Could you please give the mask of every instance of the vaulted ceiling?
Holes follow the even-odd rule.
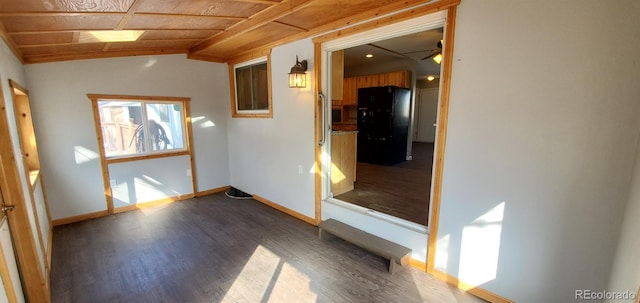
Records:
[[[432,2],[427,0],[0,0],[0,34],[12,51],[25,63],[33,63],[107,57],[184,53],[190,58],[220,62],[224,62],[262,48],[266,48],[332,30],[393,12]],[[145,31],[135,42],[102,42],[83,38],[87,32],[97,30],[140,30]]]

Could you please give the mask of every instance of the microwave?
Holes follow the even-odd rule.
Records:
[[[332,121],[333,123],[337,123],[342,122],[342,109],[340,108],[333,108],[332,111]]]

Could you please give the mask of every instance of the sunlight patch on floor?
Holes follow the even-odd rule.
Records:
[[[302,273],[284,261],[279,257],[268,249],[260,245],[255,250],[235,280],[223,299],[222,303],[229,302],[316,302],[317,296],[310,288],[310,280],[308,276]]]

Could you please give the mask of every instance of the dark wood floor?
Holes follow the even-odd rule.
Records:
[[[335,198],[420,224],[428,226],[428,218],[432,164],[434,147],[433,143],[426,143],[414,142],[412,148],[413,159],[391,166],[378,165],[358,162],[356,172],[355,190],[336,196]]]
[[[57,227],[54,231],[51,281],[53,302],[339,302],[482,302],[477,298],[459,291],[421,271],[411,268],[400,268],[392,275],[388,274],[386,261],[337,238],[329,237],[323,241],[317,240],[317,228],[253,200],[232,200],[220,193],[170,204],[164,207],[134,211]]]

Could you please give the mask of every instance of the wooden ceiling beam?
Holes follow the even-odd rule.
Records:
[[[74,30],[66,29],[59,30],[35,31],[10,32],[6,34],[10,36],[23,35],[38,35],[45,34],[66,33],[78,33],[84,31],[94,31],[97,29],[72,29]],[[134,28],[131,30],[144,30],[146,34],[146,32],[159,31],[185,31],[185,28]],[[221,29],[195,29],[195,31],[221,32]]]
[[[440,11],[459,4],[461,0],[444,0],[436,1],[414,0],[406,0],[397,2],[367,11],[320,26],[312,29],[307,32],[291,35],[285,38],[262,45],[259,49],[266,48],[270,48],[326,32],[330,33],[314,38],[314,42],[320,43],[346,35],[363,31],[405,20],[419,16]],[[251,50],[230,56],[227,60],[234,60],[235,57],[244,56],[246,53],[254,51]],[[366,20],[386,15],[391,13],[391,15],[367,22]],[[362,22],[364,23],[348,27],[348,26]],[[403,9],[406,9],[397,13],[393,13]],[[344,29],[336,30],[340,28]]]
[[[19,45],[18,48],[20,49],[40,47],[55,46],[75,45],[77,44],[100,43],[106,43],[104,42],[89,42],[81,43],[76,41],[74,42],[48,43],[39,44],[35,44]],[[136,42],[164,42],[168,41],[181,42],[193,42],[200,41],[200,39],[178,38],[180,39],[140,39]],[[126,43],[132,43],[131,41]],[[105,44],[111,44],[110,42]]]
[[[119,12],[75,12],[77,11],[71,12],[47,12],[43,11],[41,12],[0,12],[0,17],[63,17],[86,16],[110,16],[114,15],[119,16],[125,16],[127,13]]]
[[[410,19],[415,17],[440,11],[459,5],[461,0],[442,0],[438,1],[432,1],[420,6],[414,7],[410,9],[394,14],[390,16],[356,25],[338,31],[334,31],[324,35],[317,37],[313,39],[314,43],[321,43],[341,37],[371,29],[395,23],[401,21]],[[336,24],[327,24],[317,29],[319,34],[320,33],[329,31],[331,26]],[[362,21],[368,18],[361,19],[361,14],[366,16],[366,12],[352,17],[353,19]],[[355,22],[349,22],[347,25],[357,23]],[[386,13],[390,13],[395,10],[391,10]],[[379,16],[385,14],[376,14]]]
[[[284,0],[276,5],[266,9],[250,17],[246,20],[237,23],[221,33],[217,34],[193,47],[189,52],[193,54],[196,54],[205,50],[210,47],[238,36],[249,31],[287,15],[293,13],[310,5],[317,0]]]
[[[134,1],[130,6],[125,16],[121,19],[119,23],[116,27],[115,29],[120,30],[122,30],[132,18],[134,13],[142,2],[141,0],[134,0]]]
[[[52,62],[73,60],[88,59],[101,58],[122,57],[152,55],[177,54],[186,54],[186,50],[172,49],[164,49],[162,50],[144,50],[134,51],[130,50],[122,51],[97,52],[83,53],[46,54],[44,55],[29,55],[24,58],[24,64],[30,64]]]
[[[221,19],[240,20],[244,20],[248,19],[247,17],[231,16],[208,15],[194,14],[177,14],[157,13],[145,12],[143,13],[139,12],[134,14],[137,16],[148,16],[171,17],[176,17],[178,18],[183,17],[196,18],[217,19]]]
[[[309,32],[309,30],[308,29],[297,26],[290,24],[278,21],[273,21],[274,24],[282,25],[283,26],[293,29],[303,32]]]
[[[132,4],[129,7],[125,16],[122,17],[122,18],[116,27],[115,30],[121,30],[125,28],[125,27],[131,19],[142,1],[143,0],[134,0]],[[106,43],[103,49],[104,52],[109,51],[109,50],[112,45],[112,43]]]
[[[279,3],[278,1],[270,0],[235,0],[235,2],[253,3],[261,4],[274,5],[275,5]]]

